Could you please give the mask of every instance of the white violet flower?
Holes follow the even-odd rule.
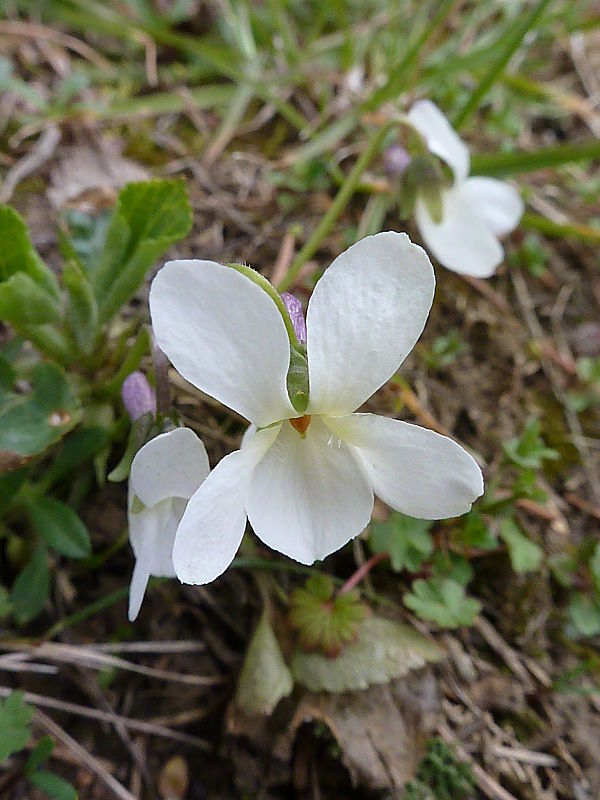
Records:
[[[136,560],[130,587],[128,616],[130,621],[135,620],[139,612],[150,576],[172,577],[176,575],[173,565],[172,554],[175,535],[188,501],[210,472],[207,454],[203,443],[191,429],[177,428],[153,438],[138,451],[132,462],[129,483],[128,502],[129,536]]]
[[[271,295],[238,269],[196,259],[166,263],[153,282],[150,295],[151,316],[158,344],[185,379],[251,421],[240,450],[223,458],[191,498],[178,528],[173,551],[173,567],[182,583],[205,584],[220,575],[234,558],[249,519],[256,535],[268,546],[306,565],[335,552],[362,531],[370,521],[375,493],[391,507],[418,518],[438,519],[464,514],[483,490],[482,473],[473,458],[453,440],[407,422],[354,411],[396,372],[421,334],[433,300],[435,280],[429,257],[404,234],[390,232],[364,238],[338,257],[319,280],[307,307],[305,352]],[[287,390],[300,353],[306,352],[308,396],[303,399]]]
[[[409,122],[424,138],[431,152],[443,160],[452,170],[454,180],[452,186],[441,190],[441,220],[435,221],[423,197],[417,197],[415,212],[418,228],[425,242],[439,261],[450,270],[466,275],[484,278],[491,276],[503,260],[504,252],[498,239],[512,231],[517,225],[524,211],[523,202],[517,190],[508,183],[485,177],[469,177],[470,159],[468,148],[436,105],[428,100],[420,100],[413,105],[407,116]]]

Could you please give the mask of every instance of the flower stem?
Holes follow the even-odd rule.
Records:
[[[337,593],[338,596],[348,593],[358,585],[373,568],[383,561],[389,558],[389,553],[385,552],[380,552],[375,554],[359,567],[340,588]]]
[[[397,125],[398,121],[393,121],[382,127],[371,137],[361,155],[348,175],[327,212],[309,239],[296,256],[289,269],[277,288],[280,292],[288,289],[293,283],[304,264],[312,257],[343,212],[355,191],[363,173],[376,155],[390,130]]]

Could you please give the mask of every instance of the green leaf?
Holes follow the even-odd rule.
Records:
[[[121,191],[107,233],[102,261],[92,277],[96,297],[98,302],[101,322],[110,319],[122,305],[130,299],[142,282],[147,271],[172,243],[184,237],[190,230],[192,223],[192,215],[184,184],[181,180],[154,180],[147,182],[130,184]]]
[[[441,660],[445,654],[438,646],[410,627],[382,617],[373,616],[365,619],[359,627],[357,640],[346,646],[337,658],[332,659],[320,654],[297,651],[293,657],[291,667],[294,678],[312,691],[342,692],[352,690],[364,689],[374,684],[384,684],[415,669],[420,669],[427,663]]]
[[[66,311],[66,319],[81,352],[88,355],[92,352],[96,339],[98,324],[98,311],[96,299],[90,281],[76,262],[71,260],[65,266],[63,273],[63,282],[67,291],[68,300]]]
[[[328,575],[316,574],[308,579],[304,588],[297,589],[292,593],[289,619],[292,626],[298,630],[301,647],[306,650],[320,650],[329,657],[339,655],[344,645],[356,638],[359,623],[363,621],[369,610],[360,601],[360,595],[356,590],[334,596],[334,584]]]
[[[427,580],[418,580],[413,583],[411,592],[404,595],[404,604],[419,616],[424,619],[432,621],[445,628],[453,628],[465,625],[471,625],[481,609],[481,604],[473,598],[467,597],[463,586],[450,578],[432,578]]]
[[[511,518],[507,518],[502,521],[500,528],[500,536],[506,543],[513,569],[518,573],[523,573],[535,570],[539,565],[543,556],[543,552],[540,547],[524,535],[515,520]]]
[[[52,272],[39,257],[30,238],[26,224],[19,214],[11,207],[0,205],[0,241],[3,245],[0,249],[0,282],[8,281],[12,276],[18,273],[25,273],[41,288],[57,301],[61,298],[57,280]]]
[[[429,532],[433,524],[431,521],[421,520],[404,515],[398,512],[392,512],[387,521],[373,524],[369,542],[374,553],[383,552],[389,553],[392,568],[398,572],[405,569],[411,572],[417,572],[423,563],[433,551],[433,542]]]
[[[77,800],[78,794],[71,784],[61,777],[53,773],[43,770],[39,770],[30,775],[29,779],[33,784],[55,800]]]
[[[76,424],[79,418],[78,402],[73,394],[63,371],[52,363],[41,363],[35,367],[32,378],[33,388],[30,393],[22,394],[13,393],[0,396],[0,450],[24,456],[37,454],[60,439]]]
[[[481,514],[475,510],[471,510],[463,519],[461,528],[453,537],[453,541],[466,547],[474,549],[485,550],[490,550],[495,549],[498,545],[497,540],[484,520]]]
[[[44,486],[48,487],[72,473],[78,466],[99,453],[110,443],[109,431],[105,427],[94,426],[78,429],[66,437],[61,444],[60,450],[55,456],[53,463],[46,470],[43,477]]]
[[[88,276],[92,273],[94,269],[99,263],[105,243],[107,230],[111,215],[106,211],[93,215],[82,212],[77,209],[65,209],[62,216],[66,224],[67,232],[62,225],[59,229],[59,244],[64,260],[74,260],[82,266]]]
[[[536,469],[542,466],[544,460],[555,460],[559,458],[559,454],[556,450],[546,447],[540,435],[540,421],[532,418],[527,425],[521,436],[512,439],[502,445],[504,451],[508,458],[516,464],[524,468],[531,468]]]
[[[0,620],[8,616],[12,611],[12,604],[10,600],[10,595],[6,588],[0,585]]]
[[[23,468],[10,471],[4,474],[0,475],[0,519],[10,507],[18,493],[20,488],[26,479],[29,472],[28,468]]]
[[[13,584],[11,592],[11,600],[13,607],[13,616],[18,625],[25,625],[33,619],[42,611],[50,593],[50,575],[47,562],[47,554],[44,547],[38,547],[29,562],[20,573]]]
[[[22,691],[14,691],[4,700],[0,699],[0,764],[8,759],[12,754],[21,750],[27,745],[31,737],[29,726],[33,715],[33,709],[25,704]]]
[[[248,648],[236,691],[235,701],[239,708],[248,714],[270,715],[281,699],[289,695],[293,688],[292,676],[284,661],[280,647],[270,624],[266,609],[262,614]]]
[[[571,600],[569,608],[569,612],[572,622],[580,633],[584,636],[597,636],[600,632],[600,602],[596,599],[590,597],[582,593],[575,593]]]
[[[589,567],[595,586],[596,592],[600,593],[600,541],[595,546],[594,550],[589,562]]]
[[[0,320],[10,323],[17,331],[22,332],[24,326],[31,324],[55,323],[61,320],[61,310],[59,302],[32,278],[24,272],[19,272],[14,274],[5,281],[0,283]]]
[[[55,744],[54,740],[50,736],[45,736],[40,739],[32,750],[27,760],[25,767],[25,772],[29,774],[38,769],[44,761],[48,760],[54,750]]]
[[[91,544],[88,533],[82,521],[71,507],[55,499],[48,497],[42,497],[28,504],[27,508],[33,527],[49,546],[61,554],[76,559],[87,557],[91,551]]]

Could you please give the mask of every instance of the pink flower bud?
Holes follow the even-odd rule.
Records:
[[[300,344],[306,344],[306,325],[302,305],[300,300],[289,292],[282,292],[281,297],[287,309],[297,338]]]
[[[395,177],[402,175],[411,162],[411,157],[404,148],[397,144],[395,144],[388,147],[383,154],[384,167],[388,175]]]
[[[150,412],[154,415],[156,412],[156,403],[155,394],[143,372],[137,371],[130,374],[123,383],[121,393],[124,405],[132,420],[136,420],[145,414]]]

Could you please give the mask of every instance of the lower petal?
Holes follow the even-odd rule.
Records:
[[[145,564],[141,560],[136,560],[131,580],[129,593],[128,616],[129,621],[132,622],[137,618],[143,601],[148,581],[150,576]]]
[[[374,492],[391,507],[413,517],[425,519],[440,519],[462,515],[470,509],[473,501],[483,493],[483,480],[481,470],[471,455],[453,440],[427,429],[405,422],[370,414],[354,414],[347,417],[325,418],[326,425],[348,444],[352,445],[372,484]]]
[[[524,204],[517,189],[507,182],[485,177],[471,177],[466,180],[463,186],[463,192],[478,213],[496,236],[504,236],[516,228],[524,212]]]
[[[496,237],[488,225],[474,210],[469,199],[462,191],[464,184],[460,184],[442,193],[442,221],[438,224],[433,220],[424,202],[420,198],[416,205],[416,221],[424,241],[442,265],[460,274],[483,278],[491,276],[503,260],[504,252]]]
[[[244,534],[247,518],[245,504],[248,485],[253,469],[277,436],[280,425],[257,432],[246,441],[243,450],[235,451],[221,460],[190,499],[176,534],[173,552],[173,562],[177,576],[183,583],[199,585],[209,583],[223,573],[235,556]]]
[[[270,547],[301,563],[310,564],[336,551],[362,531],[370,520],[373,504],[373,493],[368,481],[347,446],[328,430],[319,417],[313,417],[304,435],[295,430],[288,421],[284,422],[276,441],[254,470],[248,492],[247,509],[251,524],[257,536]]]

